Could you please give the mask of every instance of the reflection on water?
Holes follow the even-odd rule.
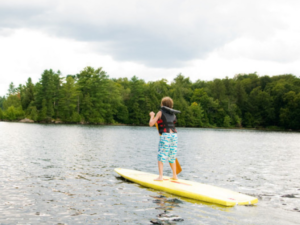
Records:
[[[179,128],[178,158],[183,170],[179,178],[215,185],[258,197],[259,205],[252,207],[241,206],[230,208],[183,198],[140,186],[122,179],[114,172],[114,168],[126,168],[157,173],[156,154],[158,136],[154,128],[143,127],[111,126],[51,125],[10,123],[0,122],[0,224],[151,224],[155,223],[159,224],[298,224],[300,217],[300,191],[298,167],[300,160],[300,133],[269,132],[236,130]],[[170,167],[166,165],[164,175],[171,175]]]

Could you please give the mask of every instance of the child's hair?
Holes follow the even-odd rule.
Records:
[[[173,100],[169,97],[164,97],[161,101],[161,105],[164,106],[171,108],[173,108]]]

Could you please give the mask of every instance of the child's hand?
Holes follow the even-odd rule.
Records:
[[[154,117],[155,115],[156,114],[152,111],[149,113],[150,117]]]

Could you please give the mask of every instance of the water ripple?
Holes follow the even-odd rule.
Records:
[[[0,224],[156,224],[297,224],[300,218],[300,191],[298,167],[300,159],[300,134],[288,132],[269,132],[237,130],[179,128],[178,158],[183,169],[179,177],[230,189],[260,198],[258,205],[253,207],[242,206],[230,208],[179,197],[140,186],[125,180],[113,172],[115,167],[128,168],[157,173],[156,153],[158,138],[155,128],[148,127],[56,125],[26,124],[0,122],[0,129]],[[165,167],[165,175],[171,175],[171,168]]]

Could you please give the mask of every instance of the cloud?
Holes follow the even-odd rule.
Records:
[[[219,49],[219,53],[223,58],[232,59],[237,59],[242,58],[255,60],[260,61],[269,61],[273,62],[282,63],[282,64],[296,61],[300,59],[300,44],[298,40],[300,40],[300,34],[298,33],[288,32],[284,34],[277,34],[270,38],[264,41],[259,41],[255,39],[246,38],[242,37],[235,40],[227,44],[223,47]]]
[[[34,82],[38,81],[43,70],[48,69],[61,70],[64,75],[77,73],[86,66],[103,67],[111,77],[131,77],[135,75],[148,81],[166,78],[170,81],[180,72],[189,77],[194,81],[198,79],[209,80],[216,78],[231,77],[237,73],[245,73],[257,71],[260,75],[273,75],[283,73],[289,73],[300,74],[300,52],[300,28],[298,24],[300,17],[297,11],[300,5],[300,1],[290,0],[246,0],[242,1],[234,0],[213,0],[209,1],[199,0],[166,0],[162,1],[130,0],[125,1],[117,0],[106,1],[98,0],[73,1],[69,0],[60,1],[56,0],[49,1],[43,0],[12,0],[8,1],[0,0],[0,59],[1,63],[0,86],[0,95],[5,94],[9,84],[12,80],[15,84],[25,83],[28,77],[32,77]]]
[[[139,63],[131,61],[116,61],[112,56],[99,54],[90,50],[93,46],[88,42],[78,41],[66,38],[58,38],[28,29],[17,29],[12,34],[10,29],[2,31],[10,34],[5,36],[0,36],[0,59],[1,63],[0,84],[0,97],[6,94],[10,82],[14,82],[17,87],[20,84],[25,84],[28,78],[31,77],[34,83],[38,82],[43,71],[50,68],[55,71],[60,70],[63,76],[80,72],[85,66],[91,66],[95,68],[102,67],[107,72],[109,76],[114,78],[125,77],[131,78],[134,74],[147,81],[153,81],[165,78],[170,82],[180,73],[188,77],[193,81],[200,80],[211,80],[215,78],[233,77],[236,73],[249,73],[257,71],[259,75],[274,75],[287,73],[300,74],[300,68],[299,70],[300,59],[291,62],[279,63],[272,61],[249,59],[237,55],[229,57],[231,48],[217,49],[212,52],[204,59],[197,59],[187,62],[185,66],[178,68],[159,68],[149,67]],[[230,44],[232,48],[239,49],[239,45],[235,46],[234,42]]]
[[[98,53],[111,55],[117,61],[132,61],[152,67],[171,68],[184,66],[189,60],[203,59],[216,49],[220,48],[242,37],[247,37],[251,39],[266,41],[279,30],[286,29],[287,21],[282,20],[278,15],[281,3],[275,2],[278,7],[269,7],[269,1],[239,1],[235,0],[223,1],[188,1],[173,0],[157,1],[133,0],[123,1],[113,0],[109,1],[89,0],[83,2],[77,1],[34,1],[30,0],[25,2],[12,0],[9,5],[1,5],[0,18],[0,27],[22,27],[39,30],[55,36],[69,38],[80,41],[93,42],[93,50]]]
[[[46,16],[47,12],[47,11],[54,5],[47,3],[47,1],[40,0],[42,1],[34,0],[22,1],[18,0],[2,1],[0,0],[0,28],[17,28],[31,26],[34,24],[39,16]]]

